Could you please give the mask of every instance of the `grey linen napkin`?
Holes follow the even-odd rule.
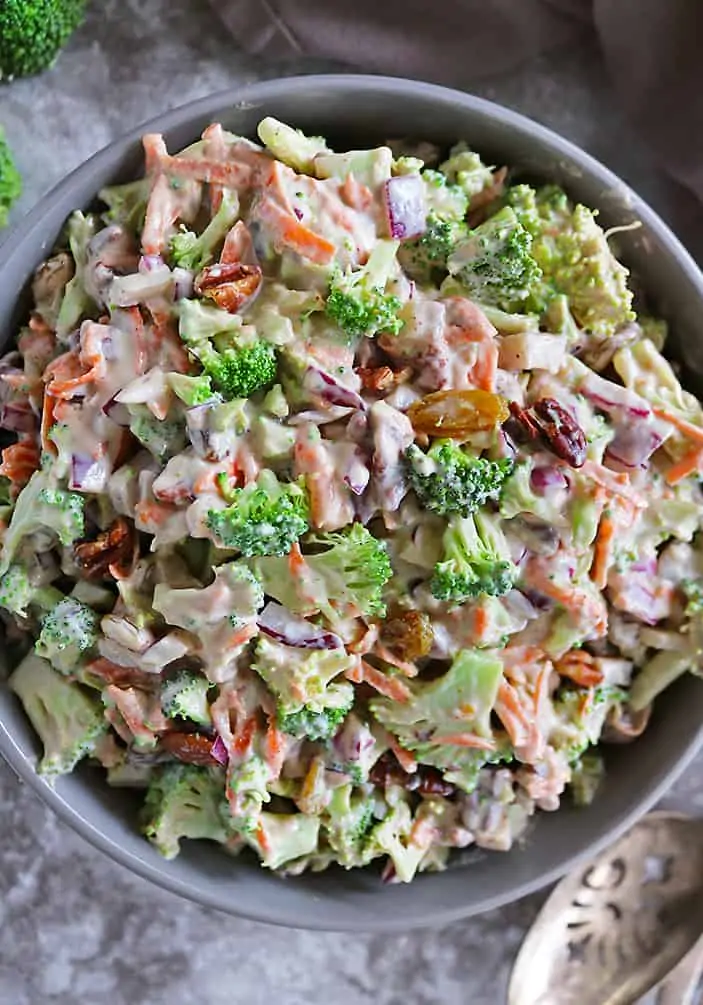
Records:
[[[214,6],[241,46],[251,53],[273,60],[304,55],[334,59],[358,70],[416,77],[464,88],[484,76],[507,70],[595,29],[621,104],[649,145],[661,166],[703,198],[703,66],[699,40],[703,23],[703,0],[213,0]]]

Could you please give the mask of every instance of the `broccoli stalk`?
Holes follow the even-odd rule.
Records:
[[[531,255],[532,236],[521,223],[511,207],[505,207],[469,233],[468,237],[456,246],[447,263],[448,272],[459,279],[472,299],[513,312],[526,302],[532,291],[540,282],[542,275],[540,267]]]
[[[436,599],[459,603],[482,594],[497,596],[507,593],[513,586],[518,572],[511,560],[508,544],[496,518],[482,511],[470,517],[452,517],[443,537],[443,560],[436,564],[431,583],[431,590]]]
[[[220,771],[187,764],[172,764],[164,767],[151,781],[145,802],[143,829],[146,836],[166,859],[173,859],[179,852],[181,838],[207,839],[225,844],[231,835],[227,820],[228,811],[224,790],[224,781]]]
[[[268,115],[258,123],[257,131],[260,139],[276,159],[288,165],[299,173],[314,174],[314,161],[319,154],[331,153],[323,137],[309,137],[302,132]]]
[[[261,855],[262,865],[273,870],[280,868],[284,864],[312,853],[317,849],[320,823],[320,818],[300,813],[291,814],[264,812],[260,814],[256,837],[250,841]]]
[[[83,20],[87,0],[5,0],[0,7],[0,80],[37,74],[50,67],[69,38]]]
[[[0,229],[7,227],[9,211],[22,192],[22,181],[10,148],[6,140],[3,130],[0,126]],[[0,10],[0,26],[2,19],[2,14]],[[2,46],[1,35],[0,37],[0,51]]]
[[[287,555],[293,545],[309,527],[307,494],[300,483],[280,483],[273,472],[267,469],[262,471],[257,480],[244,488],[231,490],[228,494],[229,505],[226,509],[208,511],[207,526],[216,544],[221,547],[236,549],[247,557],[267,555]]]
[[[239,215],[239,201],[236,191],[229,189],[224,189],[220,207],[201,234],[197,235],[188,229],[182,228],[180,232],[173,236],[170,243],[171,258],[174,265],[195,271],[199,271],[213,260],[217,248],[223,241]]]
[[[326,315],[333,320],[346,335],[353,339],[362,336],[373,337],[382,332],[398,334],[404,322],[397,316],[402,304],[396,296],[385,293],[386,285],[396,265],[397,241],[383,240],[378,242],[371,253],[365,266],[358,270],[344,273],[339,272],[333,277],[325,306]]]
[[[176,373],[169,373],[167,377],[168,383],[171,389],[182,402],[189,408],[202,404],[221,401],[220,395],[213,390],[210,377],[205,374],[195,376]]]
[[[372,799],[355,790],[351,784],[345,784],[334,789],[326,810],[323,826],[325,835],[330,846],[336,854],[339,864],[348,869],[367,865],[374,856],[374,850],[368,840],[370,831],[374,824]]]
[[[426,454],[414,444],[406,451],[409,481],[424,508],[441,515],[453,513],[468,516],[485,504],[488,500],[498,498],[503,482],[513,469],[513,462],[508,459],[494,461],[468,454],[452,440],[436,440]]]
[[[71,772],[79,761],[93,752],[96,743],[107,729],[102,707],[78,684],[71,682],[55,671],[47,661],[31,652],[23,659],[10,678],[9,687],[19,698],[43,745],[44,753],[38,771],[50,780],[55,776]]]
[[[356,523],[341,532],[319,534],[310,540],[310,544],[327,549],[314,554],[306,555],[304,559],[315,594],[317,607],[331,622],[346,616],[382,617],[385,613],[383,598],[383,587],[393,574],[385,543],[375,538],[363,525]],[[260,558],[255,565],[261,579],[266,593],[294,612],[310,613],[310,596],[303,602],[299,595],[287,561],[279,558]]]
[[[350,708],[353,700],[353,689],[350,683],[337,681],[338,677],[354,666],[357,658],[348,654],[344,649],[322,650],[304,650],[279,644],[262,635],[258,640],[253,668],[262,678],[276,697],[278,722],[284,731],[295,730],[294,735],[304,735],[307,727],[314,732],[307,735],[315,739],[326,739],[336,730]]]
[[[186,669],[182,669],[163,679],[161,686],[161,707],[165,716],[172,719],[185,719],[206,726],[211,726],[212,722],[208,702],[208,694],[211,684],[202,674]]]
[[[79,665],[96,645],[98,637],[99,615],[84,603],[72,597],[68,597],[63,599],[44,616],[41,623],[41,630],[35,646],[36,653],[51,662],[54,668],[65,674],[73,674]]]

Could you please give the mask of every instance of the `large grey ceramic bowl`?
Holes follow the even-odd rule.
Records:
[[[539,817],[524,845],[508,854],[479,853],[445,873],[421,876],[410,886],[382,886],[376,872],[334,872],[283,880],[259,868],[253,861],[229,858],[213,845],[193,843],[173,862],[166,862],[137,834],[136,803],[129,794],[108,789],[100,773],[87,767],[50,787],[33,772],[38,744],[15,699],[0,686],[0,750],[15,772],[83,836],[119,862],[148,879],[204,905],[262,921],[309,928],[387,930],[452,921],[509,902],[548,883],[621,832],[658,799],[696,752],[703,734],[703,686],[697,679],[682,679],[659,700],[649,730],[639,743],[613,751],[606,783],[594,804],[588,809],[565,808]],[[0,249],[0,336],[8,343],[24,308],[20,295],[37,264],[47,255],[69,211],[89,205],[101,185],[129,178],[140,169],[140,134],[144,131],[163,131],[172,150],[191,142],[212,119],[238,133],[253,136],[258,119],[271,114],[316,134],[324,134],[341,147],[412,135],[448,145],[463,137],[492,163],[515,165],[533,176],[554,180],[586,204],[600,208],[606,226],[641,219],[641,231],[620,236],[625,260],[649,290],[654,306],[672,322],[674,351],[703,372],[703,278],[681,245],[654,213],[612,173],[578,149],[529,120],[503,108],[452,90],[394,79],[350,76],[322,76],[270,81],[227,92],[169,112],[102,151],[66,179],[34,209]]]

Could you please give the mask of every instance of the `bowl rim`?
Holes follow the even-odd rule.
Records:
[[[617,175],[590,154],[552,130],[507,107],[466,92],[416,80],[372,74],[334,73],[271,78],[228,87],[150,118],[107,144],[56,183],[0,240],[0,274],[18,246],[42,229],[48,206],[78,179],[86,179],[111,158],[116,148],[127,148],[148,131],[168,132],[188,120],[206,116],[229,105],[240,108],[278,98],[285,87],[286,96],[322,86],[422,97],[450,103],[481,115],[510,130],[531,134],[541,144],[578,165],[585,173],[627,201],[628,209],[647,224],[703,299],[703,275],[685,247],[653,209]],[[703,746],[703,722],[677,759],[615,822],[604,825],[603,833],[581,850],[564,856],[552,866],[502,892],[481,896],[468,905],[417,910],[413,916],[401,917],[396,925],[369,915],[363,923],[352,917],[330,925],[327,913],[318,918],[313,909],[304,919],[293,909],[270,908],[261,901],[226,906],[221,898],[170,873],[166,860],[157,866],[126,849],[90,821],[36,772],[34,762],[25,755],[5,723],[0,718],[0,754],[21,783],[25,782],[73,830],[112,860],[159,887],[198,904],[245,919],[280,926],[325,931],[401,931],[424,926],[450,923],[512,903],[545,887],[616,840],[664,795]],[[432,881],[430,876],[423,876],[422,882]]]

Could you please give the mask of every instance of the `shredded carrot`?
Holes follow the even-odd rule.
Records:
[[[392,751],[403,770],[409,773],[415,773],[417,769],[417,762],[413,753],[400,745],[396,738],[389,734],[389,743]]]
[[[581,471],[609,493],[626,499],[639,508],[646,508],[646,500],[630,485],[630,476],[625,472],[615,472],[594,461],[587,460],[582,467]]]
[[[458,733],[432,737],[432,742],[441,745],[446,745],[459,746],[474,749],[490,751],[495,750],[496,744],[493,739],[481,737],[475,734],[469,733]]]
[[[32,475],[40,466],[40,452],[38,446],[31,440],[17,442],[7,447],[2,451],[0,467],[0,475],[8,478],[16,488],[20,488],[28,483]]]
[[[411,691],[402,681],[389,675],[383,673],[361,659],[362,675],[361,679],[382,694],[391,699],[403,703],[407,702],[411,697]],[[348,679],[355,680],[357,671],[353,669],[345,673]]]
[[[57,401],[53,395],[47,390],[44,395],[40,433],[41,445],[44,450],[53,454],[57,454],[57,448],[50,438],[49,433],[56,421],[56,407]]]
[[[245,754],[249,748],[256,730],[257,722],[256,717],[252,715],[246,719],[241,729],[236,734],[232,745],[232,749],[234,753],[241,756]]]
[[[302,224],[292,212],[278,204],[273,198],[264,198],[258,204],[257,211],[259,216],[277,235],[281,243],[316,264],[327,265],[334,259],[336,252],[334,244]]]
[[[295,577],[305,570],[306,564],[304,556],[302,554],[299,543],[296,541],[289,552],[288,559],[289,570],[291,575]]]
[[[340,187],[339,192],[341,197],[346,204],[354,209],[364,211],[368,210],[373,201],[373,195],[370,189],[362,183],[351,173],[349,173]]]
[[[417,677],[418,669],[414,663],[400,659],[394,653],[381,643],[377,642],[374,648],[374,652],[383,660],[402,672],[407,677]]]
[[[473,616],[473,628],[474,644],[478,645],[484,640],[490,626],[490,616],[486,607],[483,603],[479,603],[474,609]]]
[[[48,385],[48,391],[56,397],[65,399],[72,398],[77,390],[96,378],[96,367],[92,367],[86,371],[76,351],[69,351],[54,359],[46,368],[43,375],[43,379]]]
[[[592,655],[580,649],[572,649],[554,662],[554,667],[561,677],[566,677],[580,686],[588,688],[595,687],[603,682],[603,673],[598,668]]]
[[[689,475],[700,473],[703,468],[703,446],[696,446],[677,462],[670,467],[664,476],[669,485],[674,486]]]
[[[614,549],[616,524],[607,510],[602,513],[599,523],[595,542],[593,559],[590,571],[590,576],[596,586],[601,590],[605,589],[609,571],[614,559]]]
[[[494,709],[507,732],[514,747],[521,750],[523,757],[529,757],[531,761],[543,745],[544,739],[533,717],[527,713],[520,700],[517,690],[504,679],[500,685]]]
[[[175,507],[165,504],[161,504],[146,500],[137,504],[135,508],[135,520],[144,526],[150,525],[156,527],[163,525],[170,516],[176,511]]]
[[[685,436],[693,442],[703,446],[703,428],[695,425],[667,410],[654,406],[653,411],[656,416],[672,425]]]
[[[256,830],[256,834],[257,842],[261,850],[264,854],[268,854],[271,849],[270,843],[267,837],[263,824],[260,823]]]
[[[284,735],[277,727],[274,715],[270,716],[265,740],[266,758],[268,765],[276,772],[280,771],[285,753]]]

